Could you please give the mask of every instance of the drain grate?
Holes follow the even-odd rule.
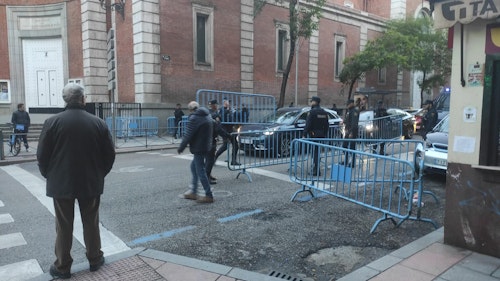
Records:
[[[286,280],[295,281],[303,281],[303,280],[299,278],[293,277],[289,275],[275,271],[271,271],[273,272],[269,273],[269,276]]]

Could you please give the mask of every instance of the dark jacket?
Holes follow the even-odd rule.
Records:
[[[100,196],[103,192],[105,176],[111,171],[115,158],[115,150],[110,132],[104,121],[86,112],[82,106],[67,106],[66,110],[46,120],[40,135],[37,153],[38,164],[41,174],[47,179],[46,188],[46,195],[55,198],[94,198]]]
[[[27,131],[30,125],[30,117],[28,113],[29,112],[23,111],[18,110],[14,112],[13,112],[12,116],[11,121],[14,125],[21,124],[25,126],[25,130]]]
[[[174,111],[174,118],[176,123],[176,127],[178,125],[177,123],[183,119],[181,118],[185,115],[181,108],[176,108]]]
[[[425,131],[431,131],[437,123],[438,119],[438,115],[437,111],[434,107],[430,107],[425,114],[423,118],[423,122],[422,124]]]
[[[213,121],[209,113],[208,109],[202,107],[197,109],[189,115],[186,131],[182,139],[182,141],[178,149],[178,152],[181,153],[186,147],[189,143],[190,152],[194,154],[201,153],[206,153],[210,151],[212,145],[213,131]]]
[[[345,126],[346,139],[347,138],[356,138],[358,137],[359,119],[359,112],[357,108],[356,107],[352,107],[347,110],[344,122]]]
[[[328,116],[327,112],[318,105],[312,107],[308,114],[305,127],[303,132],[303,136],[306,137],[308,136],[312,138],[324,138],[327,136],[329,127]]]

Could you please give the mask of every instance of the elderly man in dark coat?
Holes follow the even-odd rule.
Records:
[[[46,120],[39,139],[37,154],[39,169],[42,175],[47,179],[46,186],[46,195],[53,198],[56,223],[56,237],[55,248],[56,260],[50,268],[50,273],[53,277],[66,279],[71,277],[71,267],[73,260],[70,253],[73,239],[73,227],[75,198],[78,202],[83,226],[83,232],[86,249],[86,256],[90,265],[90,271],[97,271],[104,263],[104,259],[101,244],[99,228],[99,213],[100,197],[103,192],[105,176],[111,171],[115,158],[115,150],[110,132],[104,121],[86,112],[84,108],[85,103],[84,88],[77,84],[69,84],[64,87],[62,96],[67,105],[64,111]]]

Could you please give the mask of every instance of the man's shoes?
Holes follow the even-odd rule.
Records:
[[[69,272],[65,273],[61,272],[56,269],[55,265],[51,265],[50,268],[49,272],[52,277],[59,279],[67,279],[71,278],[71,273]]]
[[[102,258],[98,263],[94,265],[90,265],[89,270],[92,272],[94,272],[100,269],[101,266],[104,265],[105,261],[105,259],[103,256]]]
[[[211,175],[209,175],[209,179],[212,180],[216,181],[218,179],[216,178]]]
[[[209,179],[209,183],[213,185],[218,183],[217,182],[216,180],[215,180]]]
[[[196,200],[197,203],[213,203],[214,201],[213,197],[205,196],[198,196],[198,198]]]
[[[193,200],[197,200],[198,198],[197,194],[196,194],[191,191],[188,191],[183,194],[183,195],[185,199]]]
[[[240,166],[241,164],[239,162],[233,161],[231,163],[232,166]]]
[[[29,148],[26,148],[26,152],[29,152]]]

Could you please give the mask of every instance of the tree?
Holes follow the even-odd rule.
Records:
[[[288,8],[289,12],[290,45],[290,49],[286,66],[283,72],[283,76],[280,91],[280,95],[277,106],[279,107],[283,107],[284,103],[287,84],[291,68],[294,60],[296,44],[300,38],[308,39],[314,31],[318,30],[319,26],[319,19],[326,0],[306,0],[298,3],[299,0],[288,0],[289,4]],[[254,12],[255,16],[263,9],[267,2],[264,0],[254,0]],[[275,0],[276,3],[283,3],[285,0]]]
[[[347,58],[344,62],[344,67],[339,76],[341,81],[344,85],[349,86],[349,99],[351,96],[353,87],[365,72],[382,67],[393,66],[410,71],[420,71],[423,75],[422,81],[417,82],[421,88],[420,97],[422,101],[424,91],[436,86],[443,85],[451,72],[451,52],[447,47],[447,40],[442,32],[433,30],[432,21],[426,18],[413,19],[395,20],[387,22],[386,31],[379,37],[369,42],[363,51],[351,57]]]

